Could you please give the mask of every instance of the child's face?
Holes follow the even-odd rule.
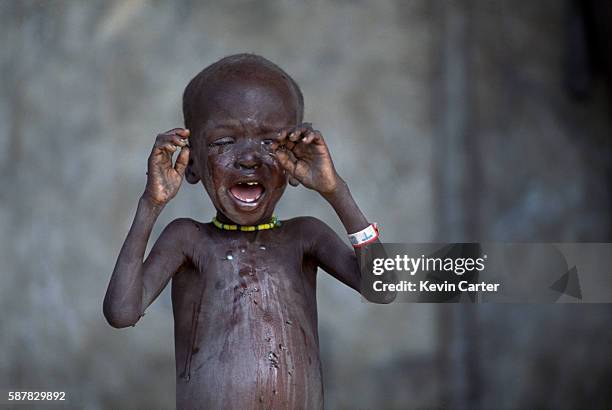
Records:
[[[191,172],[202,181],[216,209],[230,220],[242,226],[268,222],[286,186],[287,178],[282,168],[270,154],[270,145],[275,140],[280,129],[297,125],[298,119],[298,102],[286,80],[280,78],[254,78],[223,80],[207,86],[206,99],[202,104],[200,125],[191,138],[192,144],[191,157],[193,161]]]

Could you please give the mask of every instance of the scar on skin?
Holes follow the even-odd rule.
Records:
[[[267,356],[270,363],[270,367],[273,368],[271,367],[278,369],[279,367],[279,359],[277,354],[271,351],[270,351]]]
[[[243,298],[246,297],[254,297],[254,294],[258,292],[259,292],[259,288],[256,287],[252,288],[246,288],[242,287],[238,289],[239,297]]]

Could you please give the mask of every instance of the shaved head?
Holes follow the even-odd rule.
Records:
[[[201,128],[207,121],[211,110],[218,109],[223,105],[213,100],[223,91],[233,88],[247,100],[251,94],[249,90],[256,88],[260,90],[267,89],[268,94],[275,93],[281,103],[289,110],[293,109],[296,124],[302,122],[304,107],[303,95],[297,83],[283,70],[275,64],[260,56],[253,54],[236,54],[224,58],[208,66],[195,76],[186,87],[183,97],[183,110],[185,126],[192,131]]]

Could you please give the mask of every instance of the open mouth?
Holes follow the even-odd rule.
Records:
[[[251,182],[245,182],[239,183],[231,187],[229,190],[233,197],[242,202],[247,203],[254,203],[261,198],[265,190],[265,188],[258,182],[253,181]]]

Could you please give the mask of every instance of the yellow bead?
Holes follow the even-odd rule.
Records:
[[[212,220],[213,225],[219,229],[228,230],[238,230],[246,232],[252,232],[258,230],[262,230],[271,229],[281,225],[279,220],[274,215],[269,223],[260,224],[256,226],[244,226],[233,224],[224,224],[219,221],[216,217],[213,217]]]

